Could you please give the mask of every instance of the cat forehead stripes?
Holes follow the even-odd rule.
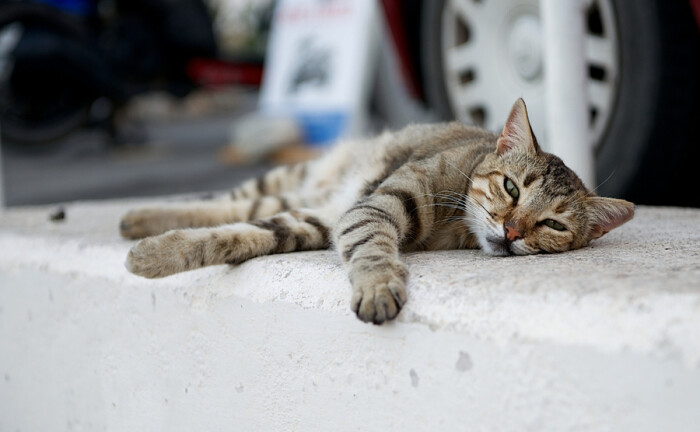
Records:
[[[587,193],[587,189],[583,183],[575,173],[565,165],[561,159],[551,154],[543,154],[546,165],[541,175],[543,180],[541,187],[544,193],[554,196],[559,195],[570,196],[580,191]]]

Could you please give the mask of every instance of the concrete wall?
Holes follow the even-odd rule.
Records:
[[[641,208],[636,220],[584,250],[566,254],[513,258],[488,258],[473,250],[409,255],[409,301],[397,322],[381,327],[360,323],[348,309],[349,286],[339,260],[329,251],[258,258],[237,267],[214,267],[154,281],[141,279],[126,272],[122,264],[131,243],[117,237],[117,218],[134,203],[111,202],[70,204],[65,222],[48,222],[49,208],[11,210],[0,218],[0,431],[108,431],[387,430],[551,431],[687,431],[700,429],[700,231],[700,211]]]

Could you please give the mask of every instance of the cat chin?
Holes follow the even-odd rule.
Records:
[[[510,247],[511,252],[515,255],[523,256],[528,255],[538,254],[540,251],[530,249],[522,243],[522,239],[512,243]]]
[[[502,239],[495,237],[484,236],[483,238],[479,237],[479,242],[481,246],[482,251],[488,255],[495,256],[508,256],[513,254],[506,243]]]
[[[482,251],[486,253],[487,255],[497,257],[503,257],[510,256],[513,254],[511,254],[504,248],[495,248],[490,246],[482,245]]]
[[[497,237],[479,236],[478,240],[483,252],[491,256],[521,256],[533,254],[533,252],[528,251],[526,247],[515,242],[509,244],[503,239]]]

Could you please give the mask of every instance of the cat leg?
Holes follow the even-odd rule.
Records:
[[[125,214],[120,224],[121,235],[127,238],[138,239],[163,233],[173,229],[188,228],[210,227],[268,217],[281,212],[296,208],[318,207],[326,201],[331,191],[327,183],[317,181],[302,187],[308,176],[312,161],[274,168],[260,178],[248,180],[222,199],[210,202],[167,205],[151,208],[138,209]]]
[[[320,212],[311,210],[282,212],[273,217],[212,228],[205,228],[170,231],[161,235],[140,240],[127,255],[126,268],[134,274],[150,278],[164,277],[172,274],[218,264],[237,264],[257,256],[307,250],[314,250],[328,248],[330,244],[330,220]]]
[[[275,196],[297,190],[307,177],[310,162],[303,162],[298,164],[281,166],[272,169],[260,177],[248,180],[231,191],[230,198],[234,200],[248,200],[258,198],[265,196]]]
[[[419,242],[427,236],[427,220],[430,208],[428,195],[420,192],[423,188],[421,184],[410,184],[401,181],[399,187],[382,186],[366,199],[359,202],[341,217],[334,231],[334,241],[341,258],[348,269],[352,288],[351,308],[362,321],[378,324],[396,317],[407,299],[405,288],[408,274],[406,265],[400,260],[399,251]]]
[[[300,208],[305,206],[305,202],[297,194],[287,194],[279,197],[268,196],[252,199],[232,201],[212,201],[188,203],[166,204],[160,206],[133,210],[122,217],[120,224],[120,233],[124,238],[137,239],[161,234],[173,229],[211,227],[268,217],[293,208]]]

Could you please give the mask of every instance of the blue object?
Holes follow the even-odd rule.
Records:
[[[343,133],[348,121],[348,113],[341,111],[329,112],[304,112],[297,115],[298,121],[303,130],[305,142],[311,145],[323,145],[328,144],[336,140]]]
[[[65,12],[81,16],[87,16],[93,14],[95,7],[95,0],[34,0],[34,1],[48,5]]]

